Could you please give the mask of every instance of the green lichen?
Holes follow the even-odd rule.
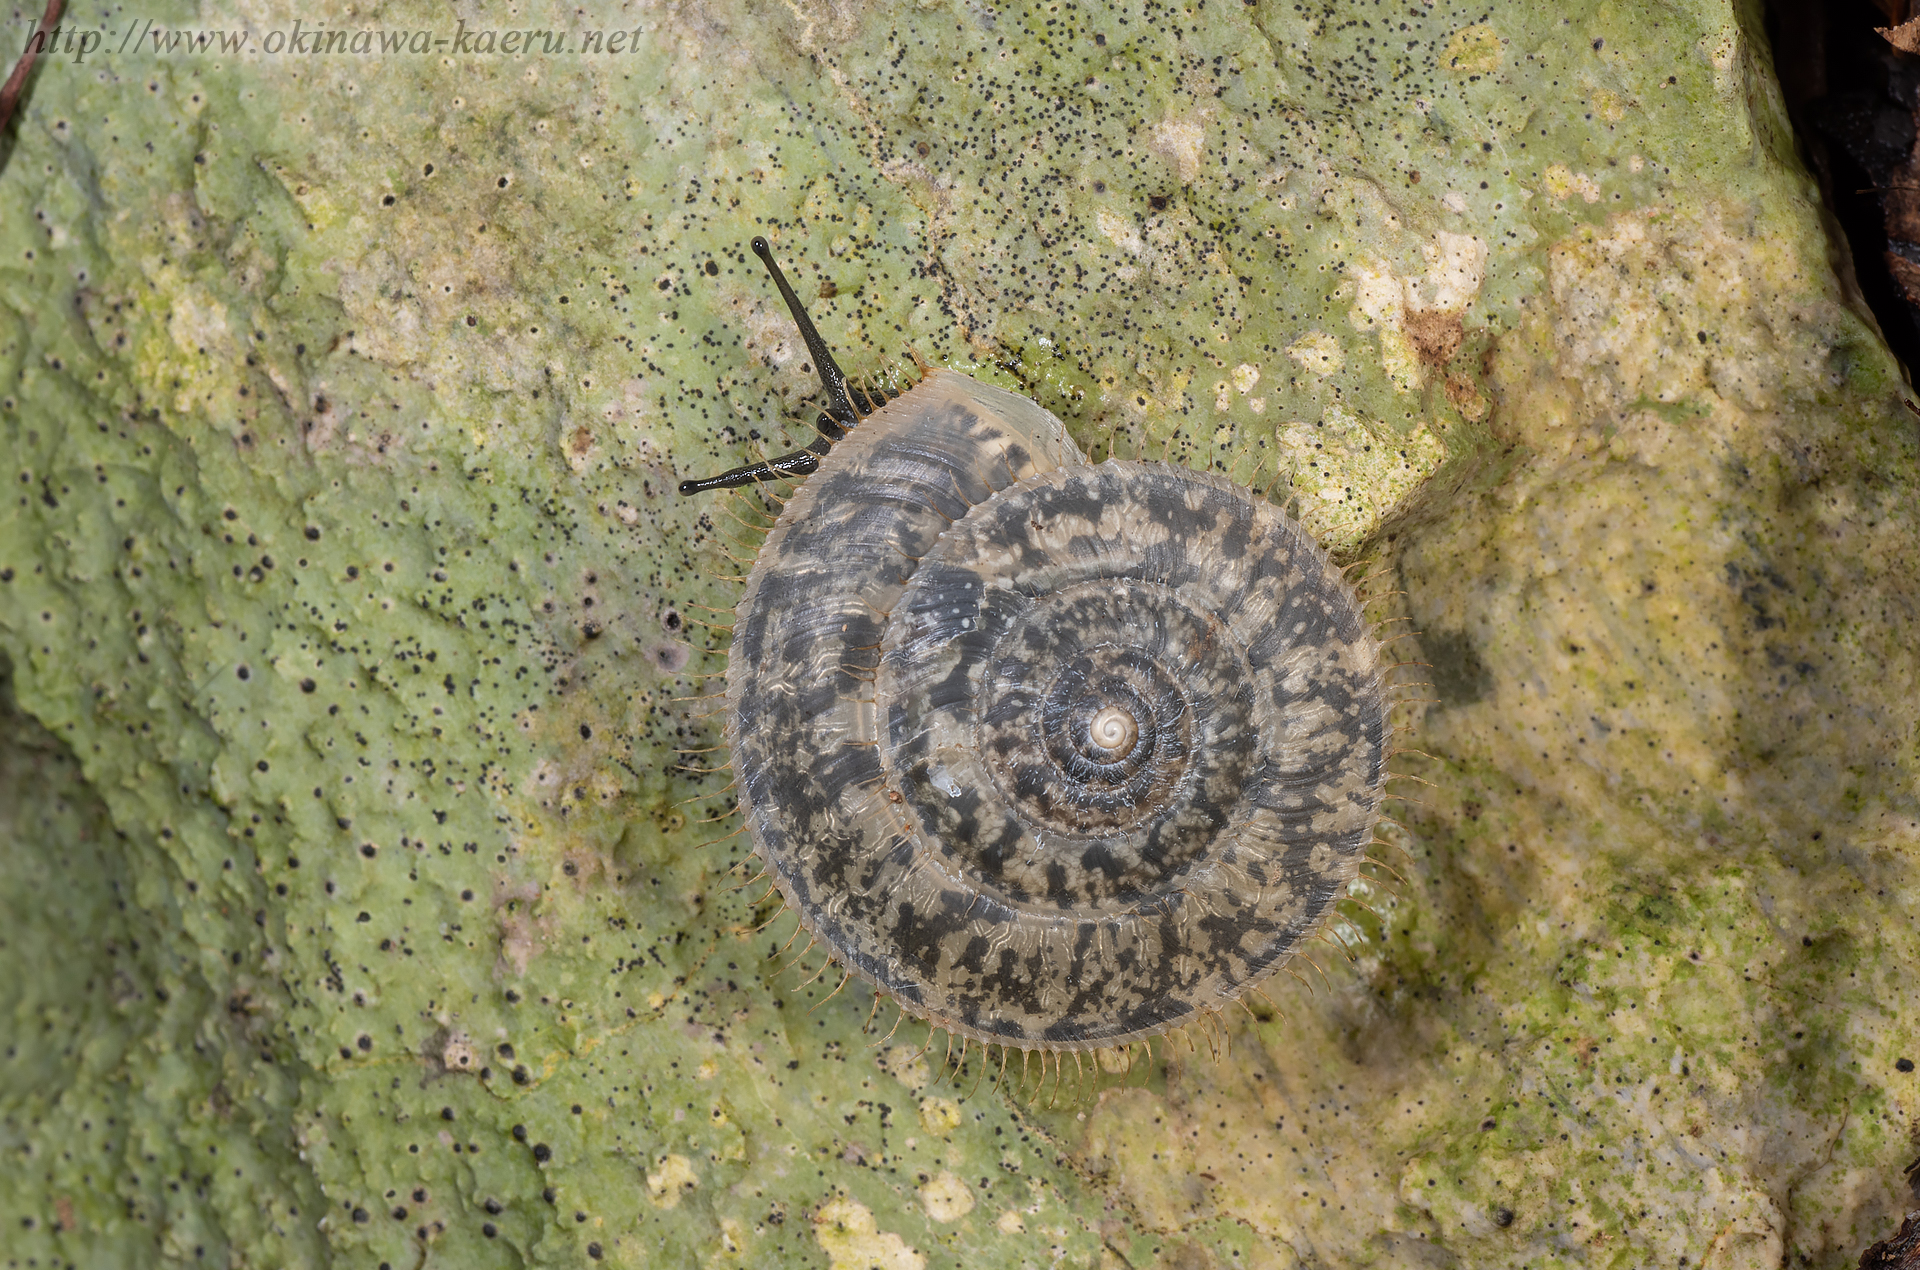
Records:
[[[1,1251],[5,1264],[1256,1265],[1843,1264],[1895,1224],[1920,1096],[1916,942],[1914,423],[1899,371],[1833,276],[1810,185],[1792,157],[1754,14],[1726,9],[1067,4],[711,6],[629,12],[620,53],[262,54],[296,15],[176,6],[168,20],[249,33],[254,52],[116,53],[118,11],[70,10],[110,51],[43,64],[0,186],[0,447],[12,476],[0,520],[0,643],[12,677],[0,748]],[[740,879],[712,708],[737,570],[765,504],[678,499],[671,486],[805,436],[806,357],[744,246],[767,232],[853,372],[898,375],[911,353],[1024,388],[1065,416],[1094,454],[1168,454],[1267,486],[1344,558],[1372,558],[1382,615],[1409,619],[1435,702],[1409,707],[1394,845],[1314,961],[1241,1020],[1091,1089],[1068,1067],[1030,1107],[971,1062],[957,1082],[861,988],[774,955],[793,926]],[[440,8],[303,11],[304,29],[456,32]],[[536,6],[511,21],[582,41],[594,19]]]

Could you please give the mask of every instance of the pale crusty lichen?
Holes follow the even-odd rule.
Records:
[[[604,21],[640,36],[616,55],[106,56],[43,65],[0,187],[7,280],[0,432],[15,495],[0,511],[0,635],[19,708],[4,730],[5,1256],[20,1263],[793,1264],[876,1256],[904,1265],[1134,1264],[1843,1264],[1892,1224],[1919,1100],[1915,933],[1913,428],[1895,368],[1841,295],[1746,11],[1254,5],[1033,4],[1020,7],[638,5]],[[918,1035],[868,1050],[865,995],[771,970],[786,929],[725,873],[739,853],[704,750],[719,640],[696,605],[729,608],[745,503],[688,504],[669,486],[805,434],[806,357],[743,247],[768,232],[852,370],[877,375],[922,357],[1029,387],[1099,452],[1171,454],[1271,487],[1335,550],[1387,564],[1381,612],[1409,617],[1439,703],[1412,727],[1402,878],[1334,928],[1349,950],[1235,1030],[1230,1058],[1178,1057],[1053,1112],[938,1083]],[[296,14],[166,5],[153,18],[267,35]],[[442,9],[398,4],[377,24],[456,35]],[[575,11],[533,6],[513,22],[584,35]],[[307,29],[371,26],[359,9],[301,11]],[[77,28],[123,20],[79,4]]]

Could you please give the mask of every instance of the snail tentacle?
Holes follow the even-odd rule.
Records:
[[[687,495],[739,487],[755,483],[809,475],[818,469],[820,454],[808,449],[732,469],[711,477],[683,480],[678,487],[679,493]],[[815,444],[825,448],[823,439]]]
[[[857,410],[850,396],[847,378],[775,260],[767,239],[756,235],[750,242],[751,248],[767,268],[799,331],[828,398],[828,408],[825,416],[817,422],[825,441],[837,441],[858,424],[867,412]]]
[[[796,323],[827,397],[827,409],[816,416],[815,425],[820,434],[808,446],[792,453],[735,468],[711,477],[684,480],[678,484],[679,494],[689,495],[811,475],[834,443],[879,408],[902,394],[872,385],[852,385],[824,341],[799,298],[780,269],[765,238],[756,235],[750,246],[766,267]]]

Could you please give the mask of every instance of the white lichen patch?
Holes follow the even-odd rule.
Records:
[[[926,1258],[910,1246],[897,1234],[880,1230],[872,1210],[849,1197],[839,1196],[824,1202],[813,1216],[812,1223],[815,1239],[828,1256],[832,1270],[924,1270]]]
[[[1100,233],[1114,245],[1134,257],[1140,257],[1145,251],[1145,244],[1135,223],[1129,218],[1123,217],[1104,207],[1096,211],[1095,220]]]
[[[972,1192],[965,1182],[951,1171],[942,1170],[920,1185],[916,1194],[932,1221],[943,1224],[958,1221],[973,1210],[975,1202]]]
[[[1414,312],[1462,312],[1473,302],[1484,282],[1488,255],[1488,244],[1479,236],[1441,230],[1422,246],[1422,254],[1428,266],[1424,280],[1408,282],[1407,307]]]
[[[232,334],[228,323],[226,306],[189,285],[178,293],[168,317],[167,329],[178,351],[193,357],[226,356],[232,352]]]
[[[464,1030],[455,1029],[447,1035],[440,1049],[439,1058],[442,1066],[448,1071],[459,1072],[472,1071],[475,1067],[475,1053],[471,1038]]]
[[[1401,393],[1410,393],[1419,389],[1424,381],[1419,358],[1403,326],[1406,282],[1394,274],[1389,264],[1378,257],[1354,262],[1349,274],[1355,286],[1354,304],[1349,313],[1349,322],[1357,332],[1376,334],[1379,341],[1381,367]]]
[[[1177,178],[1183,186],[1192,184],[1199,176],[1206,143],[1206,132],[1203,123],[1191,118],[1182,117],[1164,120],[1153,126],[1148,135],[1149,147],[1173,167]]]
[[[1288,356],[1316,375],[1324,377],[1340,370],[1344,364],[1344,355],[1337,340],[1325,332],[1314,330],[1306,333],[1286,348]]]
[[[932,1079],[932,1072],[925,1053],[918,1047],[907,1045],[896,1045],[884,1050],[879,1057],[881,1067],[911,1091],[917,1093],[926,1087]]]

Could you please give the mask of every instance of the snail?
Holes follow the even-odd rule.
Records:
[[[798,326],[828,401],[812,447],[681,486],[683,494],[804,475],[759,549],[736,610],[726,673],[725,735],[747,832],[772,884],[833,960],[948,1036],[1011,1052],[1113,1050],[1209,1019],[1272,976],[1317,930],[1358,872],[1384,795],[1390,709],[1381,650],[1349,584],[1298,523],[1258,494],[1219,476],[1155,461],[1088,462],[1055,416],[1028,398],[947,370],[931,370],[899,394],[852,389],[762,237],[752,241]]]

